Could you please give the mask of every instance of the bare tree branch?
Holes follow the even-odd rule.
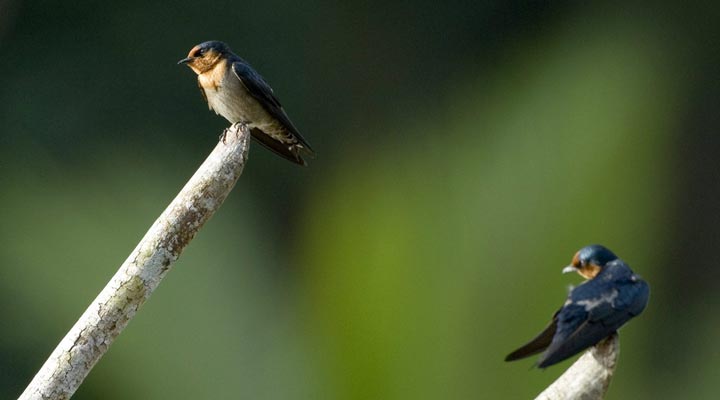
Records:
[[[93,367],[155,289],[184,249],[203,225],[221,205],[240,176],[247,159],[249,136],[247,128],[235,124],[228,133],[226,142],[219,143],[207,159],[153,225],[110,281],[56,348],[21,396],[19,400],[42,399],[69,399]]]
[[[602,400],[609,386],[619,355],[619,338],[616,332],[587,351],[562,375],[538,396],[535,400]]]

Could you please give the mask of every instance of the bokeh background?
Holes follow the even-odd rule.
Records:
[[[206,109],[190,70],[174,64],[201,40],[222,39],[264,75],[318,155],[307,168],[297,167],[254,145],[242,179],[217,215],[207,224],[154,295],[78,390],[75,399],[486,399],[530,399],[563,372],[569,361],[544,371],[532,369],[532,360],[506,364],[503,356],[541,330],[578,277],[559,274],[578,248],[594,242],[609,246],[652,284],[649,309],[621,331],[622,355],[607,399],[708,399],[720,396],[720,275],[717,257],[720,234],[720,111],[720,7],[717,3],[571,2],[460,1],[323,1],[193,2],[1,0],[0,13],[0,398],[17,398],[42,363],[216,143],[226,121]]]

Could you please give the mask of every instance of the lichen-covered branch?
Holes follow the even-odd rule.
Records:
[[[534,400],[602,400],[609,386],[619,355],[619,338],[616,332],[587,351],[562,375],[538,396]]]
[[[107,285],[92,303],[56,348],[20,397],[20,400],[41,399],[69,399],[93,367],[155,289],[188,244],[203,225],[221,205],[241,174],[247,158],[249,143],[248,129],[236,124],[230,129],[224,142],[220,142],[202,165],[153,225]]]

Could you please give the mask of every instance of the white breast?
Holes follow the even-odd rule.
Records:
[[[268,120],[269,116],[262,107],[247,91],[245,87],[239,79],[230,71],[223,73],[226,69],[224,62],[223,65],[219,65],[211,71],[198,75],[198,79],[204,90],[210,108],[220,115],[227,119],[230,123],[245,122],[251,126],[256,125],[263,125],[262,122]]]

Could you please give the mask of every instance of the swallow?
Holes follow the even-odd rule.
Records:
[[[504,361],[512,361],[524,358],[544,351],[537,363],[538,367],[545,368],[562,361],[596,344],[615,332],[628,321],[642,312],[646,307],[649,297],[649,285],[631,270],[629,266],[608,249],[600,245],[590,245],[579,250],[574,256],[571,264],[563,269],[563,273],[576,272],[588,280],[571,290],[564,304],[554,315],[548,326],[532,340],[507,356]]]
[[[225,43],[218,41],[207,41],[193,47],[186,58],[180,60],[177,64],[185,64],[197,74],[199,88],[210,109],[222,116],[232,124],[241,124],[249,128],[253,138],[262,145],[281,156],[297,164],[307,165],[301,155],[314,156],[313,150],[290,120],[272,89],[261,76],[244,60],[232,52]],[[226,130],[221,137],[224,141]]]

